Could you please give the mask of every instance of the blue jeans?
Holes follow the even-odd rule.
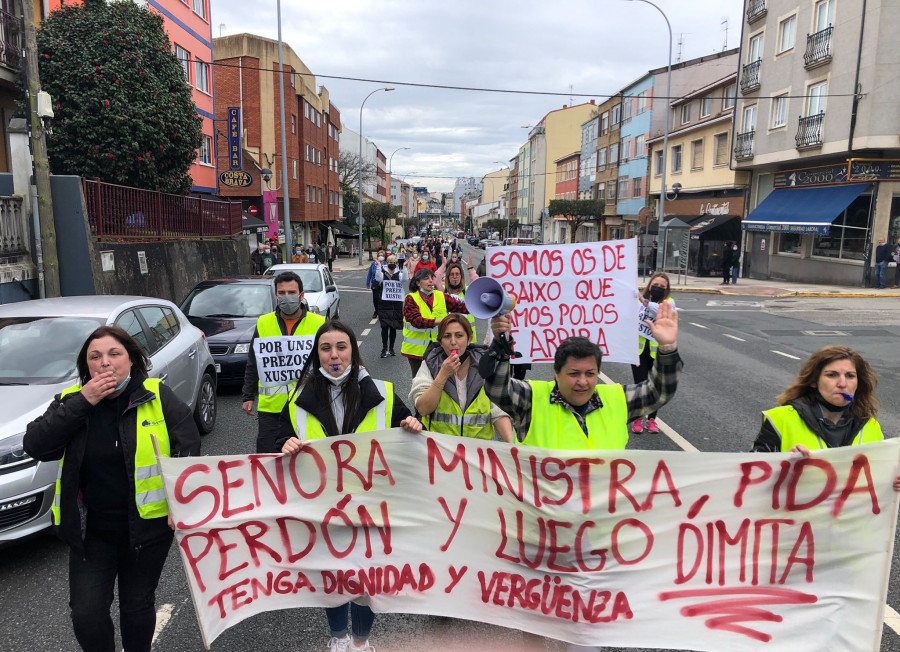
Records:
[[[349,617],[352,613],[352,637],[355,642],[362,643],[368,639],[376,616],[369,607],[351,602],[342,606],[325,608],[325,610],[332,636],[338,638],[344,637],[348,632],[348,625]]]
[[[739,273],[739,269],[740,269],[738,265],[734,265],[731,270],[732,278],[732,284],[737,284]]]
[[[76,551],[70,549],[69,572],[71,617],[73,622],[75,636],[82,649],[91,652],[116,652],[114,627],[110,613],[116,582],[118,578],[119,610],[122,646],[126,652],[149,652],[156,624],[155,592],[172,540],[171,536],[145,546],[136,555],[125,532],[119,538],[114,534],[99,534],[88,528],[84,543],[84,559]]]
[[[883,262],[877,262],[875,265],[876,280],[876,284],[878,289],[882,289],[886,287],[886,274],[888,263],[887,261]]]

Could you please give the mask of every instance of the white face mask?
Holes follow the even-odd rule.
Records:
[[[348,367],[338,376],[333,376],[331,371],[320,365],[319,372],[334,385],[339,386],[347,379],[353,367]]]

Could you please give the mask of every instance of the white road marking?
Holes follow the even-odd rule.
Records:
[[[764,305],[760,302],[758,302],[719,300],[708,300],[706,304],[708,306],[724,306],[747,307],[761,307]]]
[[[342,286],[338,285],[337,288],[342,292],[348,292],[363,293],[372,294],[370,289],[354,287]]]
[[[733,335],[727,334],[723,334],[724,337],[727,337],[734,340],[742,342],[743,342],[747,341],[743,339]]]
[[[689,322],[690,324],[702,329],[708,329],[708,327],[704,326],[704,325],[692,322]]]
[[[898,634],[900,634],[900,614],[888,605],[885,603],[884,620],[885,624]]]
[[[357,343],[358,347],[361,347],[362,343],[362,341],[358,340],[357,339]]]
[[[800,360],[801,358],[796,356],[775,350],[772,350],[773,353],[789,358],[795,360]]]
[[[368,335],[371,331],[371,329],[367,328],[368,329],[364,329],[361,334],[361,337],[364,337]]]
[[[374,325],[374,324],[378,323],[378,319],[376,317],[374,320],[373,318],[370,322],[369,321],[370,325]]]
[[[170,621],[174,607],[172,604],[167,603],[163,605],[157,610],[156,619],[156,624],[151,644],[155,643],[158,637]]]

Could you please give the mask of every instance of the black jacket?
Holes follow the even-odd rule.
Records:
[[[257,396],[259,392],[259,380],[254,348],[254,342],[259,336],[257,319],[257,326],[254,330],[248,352],[248,357],[245,369],[245,373],[244,382],[242,388],[242,402],[253,401]],[[292,335],[299,326],[308,313],[306,305],[301,303],[300,315],[294,326],[292,331],[288,332],[286,323],[280,311],[276,309],[275,313],[280,330],[283,335]]]
[[[281,450],[288,438],[296,436],[291,421],[290,412],[295,404],[319,420],[328,437],[349,434],[332,431],[329,426],[331,419],[327,419],[327,413],[330,409],[330,405],[324,405],[318,401],[312,388],[308,384],[302,388],[296,399],[287,403],[283,409],[280,417],[278,438],[276,442],[277,450]],[[384,401],[382,396],[371,377],[367,376],[359,380],[361,397],[360,405],[351,423],[351,432],[355,432],[356,428],[362,423],[369,411]],[[395,390],[394,395],[390,427],[400,427],[401,422],[412,414]]]
[[[891,262],[892,258],[892,245],[886,243],[884,244],[880,244],[876,246],[876,250],[875,261],[877,263],[887,262]]]
[[[466,379],[466,406],[460,405],[459,396],[456,383],[458,380],[446,383],[443,390],[464,412],[476,398],[484,385],[484,380],[479,372],[479,363],[488,349],[488,346],[469,344],[466,349],[470,357],[470,364]],[[440,344],[433,342],[428,345],[422,360],[427,366],[433,378],[436,378],[447,356]],[[430,415],[421,415],[427,420],[425,424],[427,428],[430,424]]]
[[[814,400],[806,397],[787,403],[795,409],[803,422],[810,430],[824,441],[828,439],[827,435],[819,418],[815,411]],[[752,452],[781,452],[781,437],[764,415],[761,428],[752,447]],[[851,414],[851,423],[839,446],[849,446],[866,423]]]
[[[56,533],[72,548],[83,554],[83,544],[86,509],[79,496],[81,471],[86,445],[88,426],[92,407],[80,391],[63,397],[56,396],[42,416],[27,425],[23,448],[32,457],[43,462],[57,461],[65,454],[62,477],[61,498],[61,523]],[[169,387],[161,384],[159,393],[169,438],[172,457],[200,455],[200,436],[189,407],[177,397]],[[134,390],[130,404],[123,413],[118,423],[119,439],[124,450],[124,456],[131,494],[135,494],[134,479],[134,460],[137,438],[136,407],[157,397],[142,386]],[[130,544],[136,551],[149,542],[173,535],[165,517],[144,520],[139,516],[135,500],[130,500],[129,505],[128,520]],[[143,378],[133,377],[131,382],[143,383]]]

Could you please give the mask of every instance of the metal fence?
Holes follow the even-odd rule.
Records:
[[[27,248],[29,234],[25,216],[22,210],[22,199],[18,197],[0,197],[0,257],[4,257],[22,254],[27,252]]]
[[[92,236],[101,239],[117,239],[138,241],[216,237],[227,237],[242,233],[242,212],[240,203],[217,201],[194,196],[182,196],[106,183],[98,180],[82,179],[82,184]]]

